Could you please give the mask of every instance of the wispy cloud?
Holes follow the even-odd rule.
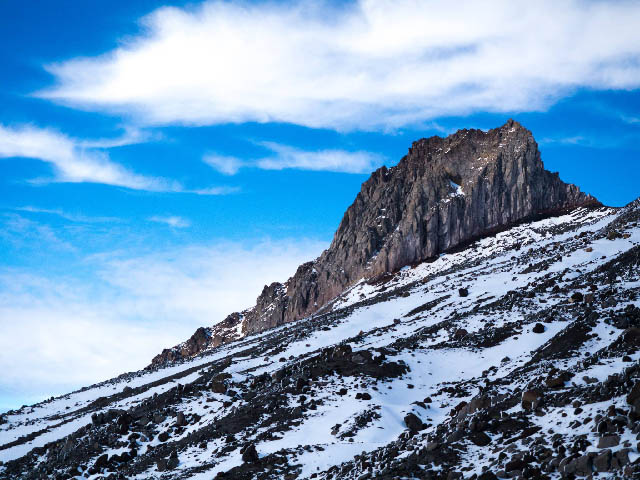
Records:
[[[594,143],[590,138],[580,135],[574,135],[573,136],[545,137],[540,139],[539,143],[543,145],[547,144],[568,145],[590,145]]]
[[[160,192],[183,192],[207,195],[229,194],[228,187],[217,187],[197,190],[187,189],[178,182],[165,178],[140,175],[112,161],[104,149],[123,145],[127,142],[136,142],[141,140],[141,133],[135,133],[113,140],[100,140],[96,141],[76,140],[54,130],[27,125],[12,127],[0,126],[0,158],[34,158],[48,163],[53,167],[54,177],[50,179],[33,179],[32,183],[66,182],[77,183],[85,182],[105,184],[133,189]]]
[[[191,222],[187,219],[177,216],[153,216],[149,218],[149,221],[159,223],[165,224],[173,228],[187,228],[191,226]]]
[[[340,172],[351,173],[369,173],[382,164],[383,159],[380,155],[363,151],[352,152],[343,150],[332,150],[306,151],[289,146],[266,141],[263,145],[272,151],[274,155],[258,160],[257,167],[270,170],[280,170],[289,168],[296,169]]]
[[[312,151],[305,150],[273,142],[261,142],[260,145],[273,153],[257,160],[244,160],[234,157],[210,154],[203,156],[203,161],[219,172],[228,175],[234,175],[243,167],[253,167],[268,170],[296,169],[303,170],[340,172],[345,173],[370,173],[383,163],[384,158],[380,155],[364,151],[349,151],[337,149],[328,149]]]
[[[478,1],[361,0],[341,6],[308,2],[207,2],[197,8],[160,8],[142,20],[143,33],[122,43],[121,47],[97,57],[73,59],[46,67],[56,77],[57,85],[37,95],[64,103],[92,109],[134,113],[143,124],[207,124],[274,121],[338,129],[384,129],[419,123],[439,116],[483,111],[502,112],[542,110],[577,89],[631,89],[640,86],[639,44],[637,29],[640,7],[638,2],[597,2],[586,0],[517,2],[496,0],[488,5]]]
[[[67,240],[60,237],[53,227],[49,225],[29,219],[17,214],[5,214],[3,216],[0,231],[0,238],[17,248],[34,248],[40,252],[50,252],[55,251],[76,252],[77,250],[75,246]]]
[[[81,214],[73,213],[60,209],[43,208],[30,206],[25,206],[23,207],[17,207],[12,210],[40,214],[54,215],[69,221],[71,222],[84,223],[96,223],[119,222],[122,220],[117,217],[93,216],[88,216]]]
[[[626,123],[629,124],[639,124],[640,122],[640,117],[638,116],[628,115],[624,114],[620,114],[620,119]]]
[[[208,154],[203,157],[203,161],[219,172],[226,175],[235,175],[242,167],[246,165],[246,162],[238,158],[230,156],[224,156],[212,154]]]
[[[82,148],[77,142],[62,134],[51,130],[28,126],[13,128],[0,126],[0,157],[18,157],[39,159],[52,165],[55,173],[55,181],[66,182],[93,182],[144,190],[164,190],[177,187],[169,184],[164,180],[136,174],[115,163],[111,162],[105,152]]]

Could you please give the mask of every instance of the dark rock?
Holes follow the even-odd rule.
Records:
[[[607,436],[604,436],[599,439],[598,444],[598,448],[602,449],[607,448],[613,447],[618,445],[620,441],[620,437],[617,435],[611,435]]]
[[[528,464],[525,460],[518,458],[517,458],[510,461],[505,464],[505,472],[510,473],[508,472],[517,471],[522,471]]]
[[[167,470],[168,468],[167,463],[168,465],[168,463],[167,459],[163,458],[160,458],[156,460],[156,465],[157,469],[159,472],[163,472]]]
[[[536,390],[531,390],[523,392],[521,400],[521,404],[523,409],[534,410],[539,406],[543,398],[543,394]]]
[[[459,340],[463,338],[468,335],[468,331],[465,329],[461,328],[456,330],[453,336],[454,339]]]
[[[536,323],[532,329],[532,332],[538,334],[544,333],[546,329],[546,327],[541,323]]]
[[[593,460],[592,455],[584,455],[579,457],[575,460],[575,470],[576,474],[582,476],[586,476],[591,474],[593,470],[592,465]]]
[[[246,463],[255,463],[259,461],[259,457],[256,449],[254,444],[249,444],[249,445],[245,447],[242,453],[242,460]]]
[[[593,460],[593,467],[596,472],[607,472],[609,471],[612,454],[611,450],[606,449],[602,452],[596,456]]]
[[[187,422],[185,416],[183,412],[178,412],[176,419],[175,425],[179,427],[182,426],[186,426],[187,424]]]
[[[482,432],[473,432],[469,437],[470,439],[475,445],[483,447],[491,443],[491,439],[486,433]]]
[[[108,456],[107,454],[103,454],[97,458],[94,464],[94,468],[98,470],[99,472],[102,468],[106,468],[108,464]]]
[[[224,382],[220,381],[215,381],[211,383],[210,388],[213,393],[223,394],[227,392],[227,387]]]
[[[498,478],[494,473],[490,471],[485,471],[487,472],[484,472],[477,477],[477,480],[497,480]]]
[[[412,413],[408,413],[404,418],[404,421],[407,427],[410,431],[415,432],[422,430],[424,426],[423,422],[421,421],[419,417]]]
[[[570,300],[572,302],[582,302],[584,297],[583,298],[583,294],[580,292],[575,292],[571,295]]]
[[[469,292],[467,288],[460,288],[458,291],[460,297],[467,297]]]
[[[637,381],[632,388],[629,394],[627,395],[626,400],[629,405],[631,405],[636,414],[640,414],[640,381]]]
[[[167,470],[171,470],[176,468],[179,464],[179,460],[177,454],[177,453],[174,449],[170,455],[167,461],[166,466]]]

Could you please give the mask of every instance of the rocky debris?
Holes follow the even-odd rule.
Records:
[[[235,338],[232,333],[240,327],[243,335],[255,333],[314,314],[347,288],[364,278],[381,278],[407,265],[415,264],[464,245],[473,240],[537,216],[558,213],[582,206],[599,206],[598,201],[544,169],[537,144],[530,131],[510,119],[505,125],[485,132],[481,130],[461,130],[445,138],[435,136],[414,142],[406,156],[393,168],[381,167],[364,183],[353,204],[347,209],[330,246],[316,260],[300,265],[294,275],[284,284],[276,282],[265,286],[254,307],[231,315],[215,328],[201,328],[185,343],[164,351],[152,360],[152,366],[187,357]],[[467,288],[459,288],[460,297],[468,294]]]

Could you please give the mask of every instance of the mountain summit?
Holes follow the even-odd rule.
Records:
[[[170,349],[166,349],[152,360],[152,365],[189,357],[211,347],[312,315],[324,308],[343,291],[363,279],[371,279],[432,258],[485,236],[535,218],[556,215],[578,207],[600,205],[596,199],[582,192],[574,185],[564,183],[559,176],[544,169],[538,146],[531,132],[514,120],[509,120],[502,126],[488,131],[463,129],[445,138],[435,136],[416,141],[396,166],[377,169],[363,185],[354,202],[347,210],[329,247],[316,260],[300,265],[294,275],[283,284],[276,282],[264,287],[253,308],[232,314],[214,327],[198,329],[189,340]]]

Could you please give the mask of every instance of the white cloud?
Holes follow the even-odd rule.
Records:
[[[235,175],[245,164],[243,161],[235,157],[227,156],[223,156],[212,154],[208,154],[203,157],[203,161],[209,165],[217,171],[226,175]]]
[[[203,157],[203,161],[219,172],[228,175],[234,175],[243,167],[255,167],[266,170],[298,169],[303,170],[326,171],[349,173],[370,173],[383,163],[383,157],[374,153],[363,151],[352,152],[344,150],[331,149],[315,151],[302,150],[291,146],[270,142],[263,142],[259,144],[271,151],[272,155],[252,161],[244,160],[233,157],[208,154]]]
[[[50,181],[79,183],[84,182],[98,183],[123,187],[132,189],[162,192],[184,192],[208,195],[215,195],[229,193],[226,187],[216,187],[208,189],[194,190],[185,189],[180,183],[169,179],[139,175],[110,160],[108,153],[96,147],[107,148],[128,144],[141,140],[142,133],[129,133],[121,138],[112,140],[84,141],[76,140],[56,131],[32,126],[8,127],[0,125],[0,158],[9,158],[13,157],[38,159],[52,165],[55,175],[53,179],[37,179],[32,183],[46,183]]]
[[[169,187],[162,180],[135,174],[121,166],[110,161],[105,152],[81,148],[78,143],[63,134],[50,130],[27,126],[15,128],[0,126],[0,157],[18,157],[38,159],[50,163],[54,168],[56,176],[56,181],[69,182],[92,182],[120,186],[134,189],[153,190],[161,190]]]
[[[298,241],[258,242],[250,246],[233,243],[186,247],[142,255],[125,256],[114,251],[81,260],[83,274],[76,273],[70,265],[67,277],[38,274],[29,271],[3,268],[0,272],[0,352],[0,391],[7,408],[19,398],[43,398],[144,367],[161,350],[187,339],[198,326],[215,324],[232,312],[252,306],[265,284],[288,278],[300,263],[315,258],[326,245],[318,241]]]
[[[187,219],[177,216],[153,216],[148,219],[153,222],[165,224],[173,228],[186,228],[191,226],[191,222]]]
[[[259,2],[254,4],[211,1],[195,9],[160,8],[142,20],[143,32],[122,42],[122,46],[99,57],[74,59],[46,67],[57,78],[57,85],[39,95],[64,103],[94,109],[133,112],[147,124],[211,124],[231,122],[274,121],[340,129],[383,129],[418,123],[443,115],[488,111],[533,111],[548,108],[554,101],[582,87],[600,89],[628,89],[640,87],[640,44],[637,26],[640,3],[631,1],[607,2],[585,0],[518,2],[508,0],[478,1],[361,0],[343,7],[311,2]]]
[[[260,160],[256,163],[259,168],[271,170],[278,170],[290,168],[297,169],[354,173],[370,173],[382,164],[382,157],[373,153],[361,151],[353,152],[338,150],[305,151],[292,147],[271,142],[266,142],[262,144],[273,151],[274,155]]]

